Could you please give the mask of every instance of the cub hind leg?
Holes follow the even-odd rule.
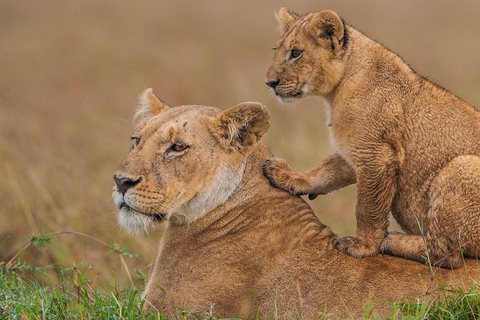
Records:
[[[475,258],[480,257],[480,156],[458,156],[445,166],[433,181],[430,190],[430,205],[426,216],[424,238],[420,235],[411,235],[394,232],[387,235],[381,245],[381,252],[427,263],[427,257],[433,265],[446,268],[458,268],[463,264],[463,256]]]

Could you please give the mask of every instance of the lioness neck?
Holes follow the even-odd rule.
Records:
[[[333,234],[330,229],[319,222],[308,205],[300,198],[270,186],[262,171],[262,163],[272,155],[261,144],[248,158],[243,177],[241,189],[223,204],[191,224],[170,224],[164,234],[160,251],[152,276],[146,291],[146,296],[165,297],[164,291],[170,293],[170,297],[175,306],[182,305],[183,301],[195,301],[200,305],[207,305],[213,301],[226,308],[216,311],[225,314],[239,311],[241,316],[251,315],[256,309],[249,297],[262,295],[265,289],[261,287],[273,279],[267,277],[279,278],[294,258],[301,250],[314,247],[319,254],[328,250]],[[194,286],[184,285],[195,282]],[[225,279],[229,280],[229,285],[225,283]],[[157,288],[160,283],[163,289]],[[209,284],[203,287],[202,283]]]
[[[240,189],[224,203],[191,225],[170,225],[168,229],[177,235],[183,231],[191,237],[199,235],[207,241],[211,241],[222,238],[225,234],[235,232],[250,233],[261,228],[265,232],[273,232],[273,230],[281,230],[282,234],[288,233],[290,229],[296,234],[291,237],[295,241],[303,241],[318,234],[323,234],[324,229],[328,230],[325,234],[331,234],[331,230],[320,223],[309,206],[299,197],[293,196],[282,190],[272,187],[263,174],[262,167],[265,160],[272,156],[264,145],[260,144],[249,156],[243,175]],[[262,224],[267,220],[270,230]],[[301,230],[297,229],[301,225]],[[273,202],[276,206],[272,207]]]

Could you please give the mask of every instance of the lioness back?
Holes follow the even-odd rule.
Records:
[[[328,118],[327,123],[336,152],[310,171],[294,173],[283,159],[267,160],[265,173],[274,185],[295,194],[309,194],[311,198],[357,182],[358,191],[356,208],[357,228],[356,237],[337,238],[334,243],[337,248],[355,257],[370,256],[385,252],[425,262],[425,245],[420,234],[424,233],[431,262],[442,267],[459,267],[462,263],[462,254],[476,258],[480,245],[480,113],[455,95],[418,75],[398,56],[344,22],[335,12],[327,10],[300,16],[284,8],[279,14],[279,20],[284,32],[277,44],[275,56],[267,74],[266,82],[283,102],[291,102],[308,95],[321,95],[327,100]],[[386,237],[390,211],[405,233],[391,233]]]

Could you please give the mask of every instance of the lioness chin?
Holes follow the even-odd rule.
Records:
[[[138,125],[132,136],[132,148],[115,172],[113,199],[120,212],[120,223],[130,229],[136,230],[167,222],[161,243],[158,257],[144,295],[147,309],[151,307],[171,318],[179,317],[183,319],[191,314],[179,315],[176,308],[198,313],[213,305],[213,309],[221,318],[266,319],[274,312],[276,319],[318,319],[320,312],[343,317],[362,318],[364,308],[369,310],[369,316],[376,315],[383,317],[391,315],[391,302],[416,299],[428,300],[436,297],[435,288],[440,285],[467,286],[478,278],[480,270],[477,260],[466,260],[464,268],[452,271],[439,270],[433,279],[427,266],[409,260],[387,256],[356,259],[333,248],[332,241],[335,237],[329,228],[320,223],[310,208],[301,198],[272,187],[262,173],[262,163],[272,155],[260,140],[270,124],[268,111],[260,103],[244,102],[224,111],[204,106],[183,106],[171,108],[159,100],[149,89],[142,96],[136,119]]]
[[[480,247],[480,113],[459,98],[415,73],[401,58],[347,24],[334,12],[327,10],[301,16],[282,7],[277,17],[284,34],[277,43],[275,55],[266,77],[266,82],[282,102],[290,102],[308,95],[317,95],[325,98],[328,117],[327,123],[336,152],[310,171],[294,173],[283,159],[269,159],[265,165],[265,173],[273,185],[297,195],[309,194],[311,199],[356,182],[358,190],[356,209],[357,230],[356,237],[348,236],[334,240],[335,247],[355,257],[372,256],[382,252],[425,262],[428,256],[429,262],[439,266],[458,268],[462,263],[462,256],[478,257]],[[387,233],[388,219],[390,211],[405,233]]]

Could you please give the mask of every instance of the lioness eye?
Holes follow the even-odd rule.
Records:
[[[291,53],[290,58],[293,59],[297,58],[301,55],[303,51],[301,50],[297,50],[295,49],[291,51]]]
[[[134,148],[139,144],[140,140],[140,138],[138,137],[131,137],[132,144],[131,148],[133,149]]]
[[[182,142],[175,142],[170,148],[172,151],[179,152],[183,151],[188,148],[188,146]]]

